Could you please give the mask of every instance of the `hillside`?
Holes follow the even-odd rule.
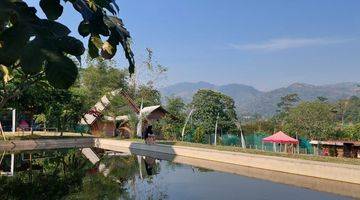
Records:
[[[182,98],[187,102],[191,102],[192,96],[200,89],[212,89],[223,93],[233,98],[236,104],[238,113],[249,115],[258,113],[264,116],[269,116],[274,114],[277,108],[276,106],[282,96],[292,93],[297,93],[302,100],[313,100],[320,96],[326,97],[331,101],[335,101],[339,99],[346,98],[351,96],[360,94],[360,88],[358,87],[358,83],[352,83],[352,82],[323,85],[319,86],[301,83],[294,83],[287,87],[279,88],[271,91],[265,92],[260,91],[251,86],[240,84],[231,84],[218,86],[207,82],[190,83],[179,83],[160,89],[161,94],[164,96],[177,96]]]

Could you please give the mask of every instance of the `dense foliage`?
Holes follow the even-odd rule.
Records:
[[[157,125],[164,139],[175,140],[180,138],[181,136],[182,129],[184,125],[185,117],[186,105],[182,99],[177,97],[169,97],[171,98],[167,98],[166,110],[170,113],[170,115],[166,115],[165,118],[160,121]]]
[[[78,74],[78,68],[72,57],[79,60],[85,51],[85,48],[81,41],[73,37],[69,36],[70,31],[67,26],[55,21],[62,15],[63,9],[60,0],[39,0],[40,6],[46,15],[48,19],[41,19],[36,15],[37,9],[29,6],[21,0],[1,0],[0,5],[0,72],[2,80],[0,98],[0,109],[10,100],[18,96],[36,82],[42,80],[46,80],[55,88],[67,89],[75,82]],[[119,43],[123,48],[125,55],[129,62],[129,72],[134,74],[134,61],[133,54],[130,48],[130,34],[124,27],[123,22],[114,15],[120,10],[115,1],[109,1],[63,0],[68,3],[71,3],[76,11],[80,13],[83,19],[79,25],[78,32],[84,37],[89,37],[88,47],[89,55],[93,58],[99,57],[99,51],[101,51],[101,56],[106,59],[111,59],[115,54]],[[107,37],[107,41],[101,41],[103,37]]]
[[[334,118],[334,114],[331,111],[331,105],[318,101],[312,102],[302,102],[296,107],[288,111],[290,112],[285,117],[284,130],[294,135],[297,134],[305,137],[311,139],[330,139],[329,137],[334,131],[334,126],[333,122]]]
[[[205,132],[208,134],[214,133],[215,126],[218,115],[219,116],[218,123],[220,128],[226,133],[232,132],[237,130],[235,125],[235,121],[237,118],[235,110],[235,105],[234,100],[230,97],[218,92],[210,90],[199,90],[194,96],[191,105],[195,110],[193,117],[193,123],[197,126],[202,126],[205,128]]]
[[[360,140],[359,134],[360,132],[359,124],[360,110],[360,101],[358,97],[352,95],[352,97],[334,102],[330,102],[324,97],[320,97],[314,101],[304,101],[295,105],[293,104],[299,101],[292,101],[291,105],[289,100],[288,108],[279,110],[278,114],[270,118],[263,119],[259,118],[246,123],[243,129],[246,134],[257,132],[262,132],[273,133],[277,131],[282,130],[295,137],[297,136],[310,139],[327,140],[331,139],[338,140]],[[289,96],[282,98],[282,101],[289,98]],[[284,103],[280,103],[280,105],[284,105]]]

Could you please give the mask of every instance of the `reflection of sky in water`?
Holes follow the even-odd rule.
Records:
[[[145,175],[142,181],[138,173],[135,178],[127,182],[126,187],[131,198],[138,199],[225,199],[277,199],[307,200],[316,199],[347,199],[344,197],[310,190],[282,184],[279,184],[268,181],[245,177],[232,174],[206,170],[193,167],[187,165],[175,164],[165,161],[160,161],[154,170],[156,175],[150,176]],[[144,164],[142,161],[142,169]]]

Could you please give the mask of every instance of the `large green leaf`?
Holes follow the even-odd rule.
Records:
[[[78,29],[78,31],[81,36],[85,37],[89,35],[90,33],[90,26],[89,22],[83,21],[79,24]]]
[[[30,37],[26,30],[22,25],[18,24],[4,30],[0,35],[0,63],[8,65],[8,66],[12,64],[19,58],[21,50],[26,44],[28,41]]]
[[[69,58],[61,54],[52,52],[48,52],[46,53],[47,57],[47,63],[45,67],[45,73],[46,77],[50,84],[56,88],[64,89],[68,89],[76,80],[78,73],[78,69],[74,62]]]
[[[62,24],[55,21],[53,21],[45,19],[41,19],[32,24],[33,27],[37,32],[39,34],[42,36],[47,37],[61,37],[66,36],[71,32],[69,28]]]
[[[105,36],[109,36],[110,34],[110,32],[107,25],[105,24],[103,18],[103,14],[99,11],[95,13],[92,18],[89,22],[90,22],[90,32],[93,34],[99,34]]]
[[[54,20],[58,19],[61,15],[63,11],[63,8],[60,3],[60,0],[41,0],[39,4],[40,4],[40,6],[49,20]]]
[[[112,45],[118,44],[119,42],[122,46],[125,54],[125,56],[129,63],[129,70],[130,74],[133,74],[135,69],[135,61],[133,53],[130,46],[130,35],[129,33],[124,26],[122,20],[116,17],[108,16],[104,16],[103,20],[104,20],[105,24],[111,29],[111,34],[108,40]]]
[[[90,57],[94,59],[95,58],[99,57],[99,50],[95,45],[91,39],[91,38],[90,36],[88,43],[88,50]]]
[[[44,63],[45,58],[43,53],[42,53],[40,44],[36,41],[38,40],[34,40],[29,43],[29,44],[25,46],[20,57],[20,61],[22,70],[27,74],[35,74],[41,71]]]
[[[84,53],[85,49],[82,42],[79,40],[73,37],[69,36],[65,36],[63,37],[57,38],[56,43],[59,49],[64,52],[75,56],[80,56]]]

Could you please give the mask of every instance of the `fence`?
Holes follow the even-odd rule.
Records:
[[[264,143],[263,144],[262,139],[271,135],[266,133],[260,132],[256,132],[256,133],[245,135],[244,138],[246,146],[246,148],[267,151],[274,152],[274,147],[272,143]],[[226,146],[241,146],[241,140],[239,136],[231,134],[228,134],[224,135],[219,138],[220,140],[219,144]],[[299,138],[299,147],[294,148],[293,151],[294,153],[297,152],[300,154],[314,154],[313,149],[311,145],[307,139],[303,138]],[[279,152],[284,152],[285,150],[285,145],[281,145],[277,144],[276,147],[276,151]]]

